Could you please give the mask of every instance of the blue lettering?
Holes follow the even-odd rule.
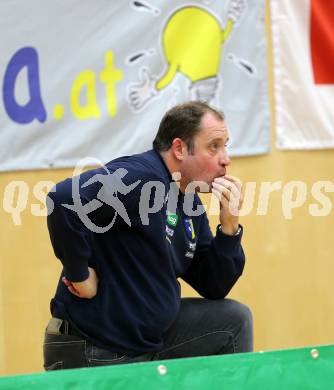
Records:
[[[13,56],[8,64],[5,73],[3,85],[3,99],[5,108],[8,115],[15,122],[22,124],[26,124],[32,122],[35,118],[40,122],[45,122],[47,116],[45,108],[41,97],[39,76],[38,55],[37,51],[31,47],[24,47],[17,51]],[[26,65],[28,74],[29,101],[24,105],[19,105],[15,98],[15,84],[19,73]]]

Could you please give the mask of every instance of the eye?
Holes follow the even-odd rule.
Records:
[[[216,151],[218,148],[219,147],[218,143],[212,143],[211,145],[210,143],[210,148],[211,150]]]

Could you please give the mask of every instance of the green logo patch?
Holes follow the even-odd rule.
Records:
[[[178,216],[179,215],[170,213],[168,214],[167,215],[167,224],[173,227],[176,227],[178,222]]]

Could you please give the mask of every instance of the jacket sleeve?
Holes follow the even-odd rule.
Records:
[[[105,202],[113,197],[112,189],[108,188],[108,182],[103,180],[110,177],[110,171],[104,168],[100,168],[86,172],[78,176],[63,181],[57,184],[49,193],[47,199],[48,214],[47,221],[48,228],[51,241],[56,257],[62,262],[64,275],[71,281],[75,282],[79,282],[88,278],[88,266],[93,266],[95,262],[91,239],[94,232],[94,227],[101,230],[112,223],[115,216],[118,224],[120,219],[115,213],[115,209],[112,205]],[[132,193],[126,195],[118,194],[118,199],[123,203],[127,213],[134,203]],[[128,182],[132,182],[133,175],[131,173],[125,177],[124,184]],[[89,204],[93,206],[91,210],[83,207]],[[102,202],[99,197],[102,193]],[[99,181],[94,179],[99,177]]]
[[[222,233],[219,226],[217,227],[216,236],[212,236],[206,215],[203,213],[196,250],[192,263],[182,278],[188,283],[202,296],[209,299],[218,299],[223,298],[227,295],[242,273],[245,262],[245,256],[241,245],[242,231],[236,236],[229,236]]]

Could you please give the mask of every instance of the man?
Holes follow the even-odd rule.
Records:
[[[44,363],[47,370],[186,357],[252,351],[252,318],[249,309],[241,303],[225,298],[243,271],[245,257],[241,246],[242,228],[239,224],[237,210],[242,204],[242,188],[239,180],[227,174],[227,168],[230,162],[226,149],[228,134],[223,115],[204,103],[190,102],[172,108],[163,117],[152,150],[141,154],[119,158],[110,162],[104,167],[86,172],[77,177],[60,182],[49,195],[48,204],[51,212],[48,218],[48,226],[54,251],[63,264],[63,272],[54,298],[51,303],[52,318],[46,330],[44,346]],[[214,193],[220,200],[220,224],[213,238],[199,198],[195,191],[200,189]],[[181,298],[178,276],[190,284],[203,298]]]

